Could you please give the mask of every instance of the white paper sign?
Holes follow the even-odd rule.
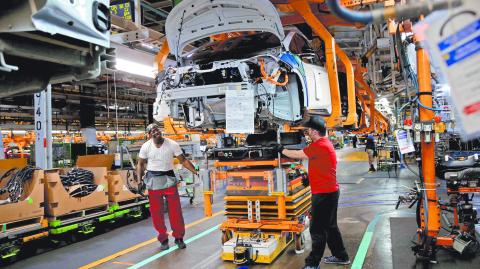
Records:
[[[404,130],[397,130],[396,133],[396,137],[399,149],[401,154],[405,154],[410,153],[415,151],[415,148],[412,140],[410,135],[408,131]]]
[[[458,116],[457,120],[461,123],[464,138],[468,139],[480,136],[480,81],[479,77],[480,71],[480,8],[479,1],[475,0],[469,0],[461,7],[457,9],[435,12],[415,28],[419,35],[424,37],[433,58],[436,59],[442,71],[451,87],[451,100]]]
[[[34,129],[35,127],[35,165],[40,168],[47,169],[47,136],[46,132],[47,124],[47,120],[46,101],[47,95],[46,91],[42,91],[34,94],[35,118]]]
[[[254,92],[250,90],[226,90],[226,133],[254,133],[254,121],[255,113]]]

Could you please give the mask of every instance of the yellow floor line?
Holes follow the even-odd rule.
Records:
[[[126,265],[130,266],[135,265],[133,263],[123,262],[112,262],[112,264]]]
[[[98,260],[91,263],[78,268],[79,269],[89,269],[109,261],[138,249],[153,243],[157,242],[157,237],[153,238],[123,250]],[[220,211],[215,213],[210,217],[206,217],[186,225],[185,228],[187,229],[194,226],[199,224],[219,215],[224,214],[224,211]]]
[[[368,161],[368,154],[365,152],[352,152],[348,154],[347,154],[341,158],[341,160],[346,161],[354,161],[352,162],[359,161]]]

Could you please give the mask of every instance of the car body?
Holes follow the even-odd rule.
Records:
[[[84,0],[80,1],[48,0],[4,0],[0,12],[0,98],[10,96],[33,93],[45,89],[47,85],[97,77],[101,71],[101,63],[106,55],[106,50],[110,45],[110,13],[108,0]]]
[[[170,50],[177,62],[177,66],[169,67],[158,75],[157,99],[154,105],[154,119],[161,120],[168,116],[185,121],[188,128],[228,128],[229,115],[228,102],[229,91],[251,91],[253,106],[247,106],[253,115],[255,130],[264,130],[273,124],[293,123],[301,121],[307,112],[329,116],[332,109],[327,71],[320,63],[304,35],[296,28],[283,29],[278,13],[270,1],[198,0],[200,1],[184,0],[171,11],[166,23],[166,34]],[[191,51],[183,52],[186,46],[195,42],[219,35],[223,34],[224,39],[209,41]]]

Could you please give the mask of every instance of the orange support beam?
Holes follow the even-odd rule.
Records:
[[[343,125],[352,125],[356,124],[357,120],[356,110],[355,95],[355,84],[354,71],[352,63],[348,57],[342,49],[336,43],[335,45],[337,54],[340,60],[343,64],[345,68],[347,81],[348,105],[348,112],[347,117],[345,121],[343,121]]]
[[[342,125],[341,114],[341,101],[338,81],[336,60],[335,41],[331,34],[330,34],[326,28],[312,12],[309,2],[306,0],[291,0],[290,4],[293,9],[304,18],[307,23],[318,36],[323,40],[325,44],[326,64],[330,87],[332,103],[332,112],[330,116],[326,118],[327,127],[331,128]]]
[[[377,131],[377,133],[382,133],[389,130],[389,122],[388,118],[384,116],[381,112],[375,109],[376,121],[378,124],[377,128],[379,128]]]
[[[158,72],[164,70],[164,66],[168,55],[169,53],[169,48],[167,40],[165,39],[162,44],[162,46],[160,50],[157,54],[155,58],[157,65]]]
[[[213,191],[204,191],[204,213],[205,217],[211,217],[212,215],[212,203]]]
[[[436,237],[438,235],[440,228],[440,210],[438,206],[438,199],[436,190],[435,167],[435,144],[432,138],[430,143],[425,142],[425,134],[422,135],[421,152],[422,171],[424,187],[426,190],[426,198],[428,209],[428,217],[426,221],[428,225],[428,236]],[[427,51],[423,47],[419,47],[416,54],[417,60],[417,69],[419,89],[419,101],[425,106],[432,107],[433,103],[432,96],[431,79],[430,64]],[[433,122],[435,116],[433,111],[420,107],[419,108],[419,116],[421,122]]]
[[[286,219],[286,207],[285,194],[283,193],[279,193],[277,196],[277,200],[278,210],[277,208],[278,219]]]
[[[359,99],[360,103],[362,107],[363,112],[362,112],[359,124],[359,127],[363,129],[364,128],[366,127],[366,117],[367,109],[365,101],[362,95],[358,94],[357,96]]]
[[[355,80],[360,86],[362,88],[367,91],[368,97],[369,95],[370,116],[370,123],[369,127],[364,131],[367,132],[373,132],[375,127],[375,94],[364,80],[362,75],[359,71],[358,73],[358,68],[355,73]]]

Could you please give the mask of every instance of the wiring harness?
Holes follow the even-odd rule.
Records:
[[[93,172],[84,169],[78,168],[74,168],[64,175],[60,176],[63,185],[65,189],[69,194],[70,196],[75,197],[84,197],[89,195],[98,188],[94,181],[94,176]]]
[[[146,185],[143,180],[138,180],[135,170],[131,169],[127,169],[126,183],[127,187],[131,193],[142,195],[140,196],[145,197],[146,195],[145,196]]]
[[[0,188],[0,196],[8,192],[8,198],[5,200],[0,200],[0,204],[15,203],[19,201],[24,193],[26,183],[32,180],[33,172],[38,169],[32,166],[28,166],[21,169],[13,168],[4,173],[0,178],[0,183],[8,178],[8,182],[6,183],[4,187]]]

